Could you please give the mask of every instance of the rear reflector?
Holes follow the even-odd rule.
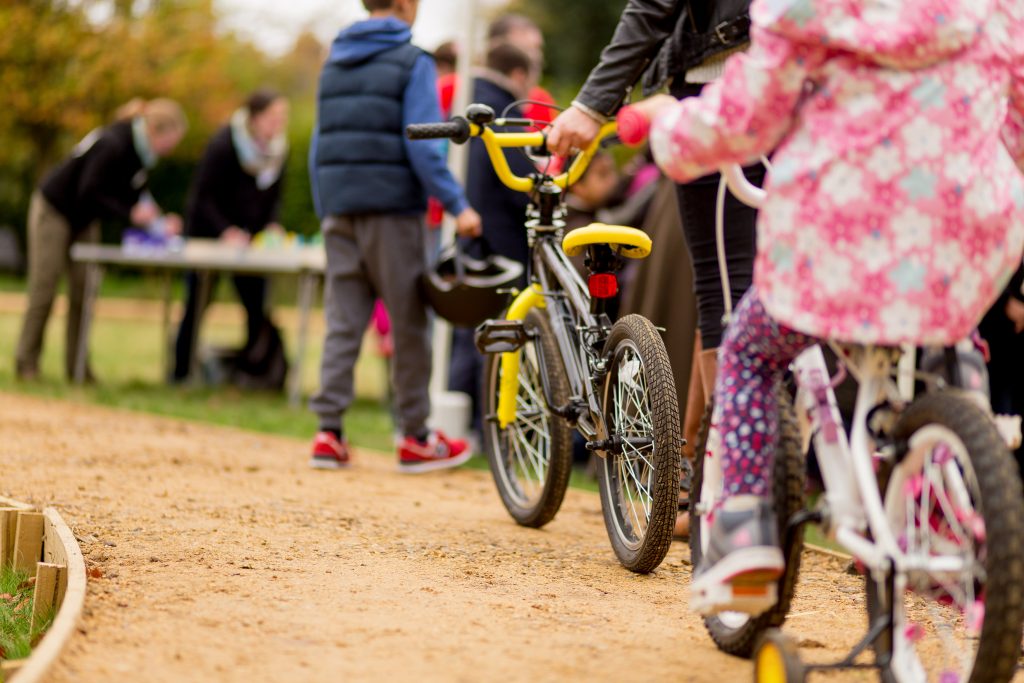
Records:
[[[618,292],[618,287],[617,278],[614,274],[604,273],[596,273],[589,276],[588,282],[589,292],[593,298],[602,299],[607,299],[615,296]]]

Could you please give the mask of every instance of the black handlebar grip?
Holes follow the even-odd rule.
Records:
[[[457,144],[464,144],[470,137],[471,129],[468,120],[457,116],[450,121],[441,123],[411,124],[406,127],[406,135],[411,140],[436,139],[450,139]]]

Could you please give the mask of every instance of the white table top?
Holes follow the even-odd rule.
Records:
[[[288,246],[277,249],[268,249],[230,246],[216,240],[188,239],[180,251],[141,249],[137,247],[125,248],[118,245],[79,243],[72,246],[71,259],[78,262],[131,267],[219,271],[242,273],[296,274],[306,272],[322,273],[325,269],[326,259],[323,246]]]

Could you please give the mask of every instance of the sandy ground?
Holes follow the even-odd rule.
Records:
[[[316,472],[306,468],[306,443],[92,407],[0,394],[0,493],[40,505],[56,505],[80,538],[89,564],[103,576],[90,580],[84,621],[49,679],[53,681],[531,681],[750,681],[752,665],[719,653],[684,603],[690,568],[686,548],[678,544],[655,574],[641,578],[619,568],[608,546],[596,495],[571,490],[558,518],[542,531],[518,528],[507,516],[486,473],[465,470],[414,477],[396,473],[391,457],[363,452],[348,472]],[[856,641],[865,623],[861,579],[843,574],[840,560],[809,554],[787,631],[798,638],[808,659],[829,658]]]

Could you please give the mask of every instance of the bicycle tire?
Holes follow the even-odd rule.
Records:
[[[546,373],[555,405],[564,405],[569,401],[570,389],[557,344],[546,313],[539,309],[529,311],[524,324],[535,335],[521,350],[520,381],[516,421],[502,431],[493,417],[496,413],[500,380],[500,354],[489,354],[486,364],[484,394],[486,398],[484,432],[485,449],[494,481],[503,504],[514,520],[523,527],[540,528],[552,520],[560,508],[570,479],[572,464],[572,429],[565,419],[548,412],[539,375],[530,376],[530,366],[543,359],[544,368],[532,368]],[[548,433],[546,442],[537,449],[545,468],[535,500],[526,496],[521,482],[514,471],[517,461],[525,468],[521,452],[515,452],[515,444],[508,440],[524,434],[524,428],[537,436],[538,430],[530,427],[525,408],[537,413]],[[541,354],[531,353],[533,344],[541,345]]]
[[[641,424],[642,429],[650,433],[651,444],[632,449],[633,458],[629,463],[624,453],[608,453],[598,463],[598,480],[606,529],[614,552],[621,565],[636,573],[649,573],[662,562],[670,547],[678,506],[682,443],[677,395],[668,354],[660,334],[650,321],[640,315],[627,315],[615,323],[605,344],[604,358],[610,358],[603,399],[606,421],[611,436],[621,436],[622,427],[613,407],[621,402],[614,390],[622,387],[623,376],[629,382],[636,378],[630,358],[635,355],[642,370],[650,425]],[[635,486],[638,496],[646,487],[650,500],[649,511],[640,503],[645,520],[641,520],[636,508],[637,499],[630,498],[629,491]],[[634,426],[635,416],[622,414]],[[645,401],[634,401],[635,407]]]
[[[779,600],[775,606],[757,617],[728,613],[703,618],[706,629],[718,648],[731,655],[747,658],[752,656],[762,636],[770,629],[779,628],[785,622],[797,584],[803,547],[803,534],[796,534],[788,547],[783,548],[786,566],[778,581],[777,592]],[[784,385],[776,387],[776,400],[778,407],[778,439],[773,470],[772,485],[779,528],[779,538],[785,543],[788,520],[805,508],[806,464],[798,425],[791,398]],[[703,483],[705,454],[714,405],[709,403],[704,413],[695,448],[694,467],[691,489],[698,497]],[[691,564],[695,571],[702,559],[700,514],[694,501],[690,504],[690,538]]]
[[[960,390],[927,393],[914,401],[900,416],[893,432],[897,444],[907,444],[916,432],[931,425],[942,427],[954,433],[966,450],[978,489],[976,493],[982,504],[985,545],[983,564],[985,572],[984,594],[998,596],[997,600],[985,600],[983,623],[969,681],[974,683],[1008,681],[1014,676],[1020,650],[1022,623],[1024,619],[1024,594],[1020,587],[1024,579],[1024,501],[1017,465],[988,415]],[[869,574],[867,578],[867,603],[869,620],[873,620],[888,608],[879,597],[882,593]],[[888,638],[880,638],[873,644],[877,661],[889,655]],[[900,480],[892,476],[901,463],[899,458],[886,480],[886,489],[900,486]],[[883,669],[882,680],[888,682],[896,681],[893,672]]]

